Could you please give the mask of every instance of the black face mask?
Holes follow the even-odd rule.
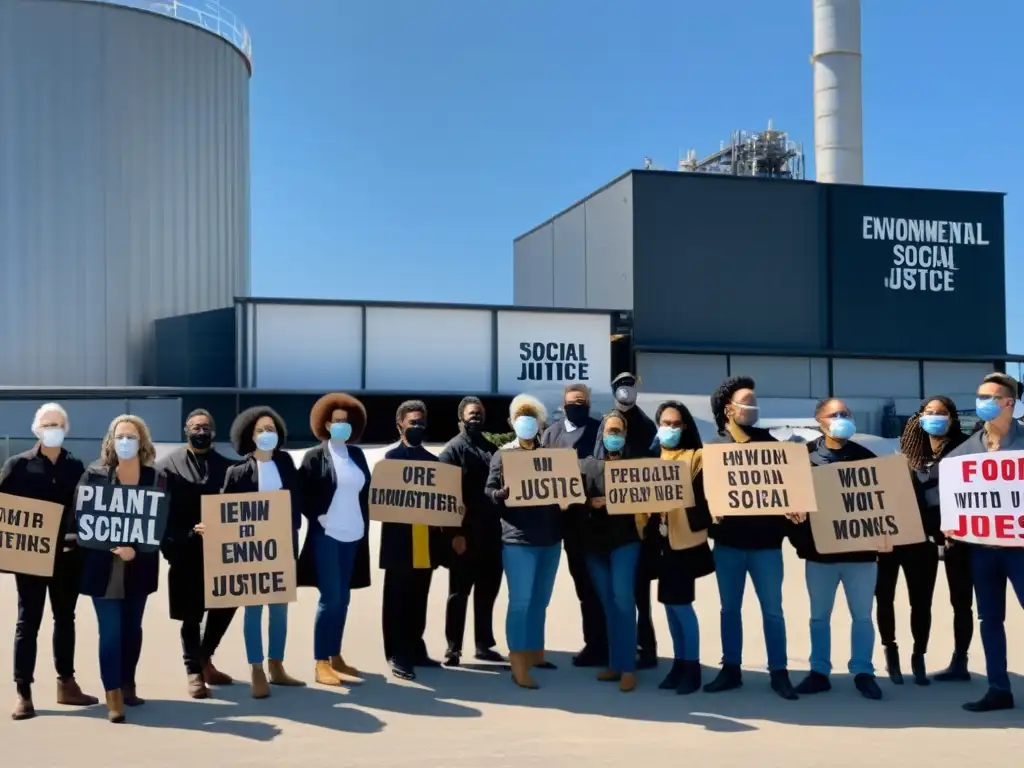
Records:
[[[212,433],[203,431],[205,432],[192,432],[188,434],[188,442],[195,450],[206,450],[211,447],[213,438]]]
[[[411,425],[405,429],[403,434],[407,444],[414,447],[420,446],[422,444],[425,434],[426,427],[422,425]]]
[[[568,421],[577,427],[583,426],[587,422],[590,412],[590,408],[587,404],[579,403],[573,403],[564,405],[564,412]]]
[[[482,420],[478,418],[472,418],[462,423],[467,434],[473,435],[478,434],[481,432],[483,424]]]

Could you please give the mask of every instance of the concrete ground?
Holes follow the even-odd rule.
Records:
[[[252,701],[244,683],[218,689],[213,700],[195,702],[187,698],[176,623],[169,621],[165,588],[149,600],[138,683],[147,705],[129,712],[127,725],[109,725],[102,705],[83,711],[56,706],[49,646],[49,615],[44,619],[35,687],[36,719],[22,723],[0,718],[0,738],[6,763],[26,768],[127,765],[176,767],[196,764],[234,766],[441,766],[455,768],[550,766],[623,766],[639,759],[649,766],[676,766],[682,763],[799,768],[885,766],[981,766],[1015,766],[1024,742],[1024,613],[1010,594],[1007,629],[1020,709],[987,715],[966,714],[959,706],[986,690],[982,676],[971,683],[893,686],[884,676],[881,651],[875,651],[884,701],[862,700],[844,671],[849,649],[849,623],[844,598],[838,598],[833,626],[834,691],[788,703],[769,692],[757,602],[749,588],[745,609],[745,686],[738,692],[680,697],[656,689],[672,650],[662,609],[655,604],[655,620],[662,660],[659,670],[641,673],[638,691],[628,694],[594,680],[594,671],[573,669],[569,654],[580,645],[579,611],[564,559],[547,622],[549,653],[560,669],[537,674],[542,690],[515,689],[505,671],[489,669],[426,670],[414,684],[389,678],[380,643],[381,573],[374,568],[372,588],[354,594],[344,645],[345,659],[368,673],[365,685],[345,691],[322,688],[275,690],[270,700]],[[794,683],[808,669],[808,605],[801,563],[786,544],[785,600]],[[300,590],[299,602],[291,606],[286,666],[293,675],[311,681],[315,590]],[[85,599],[78,612],[78,679],[86,690],[102,697],[98,671],[95,615]],[[700,581],[696,606],[701,620],[703,661],[713,668],[720,656],[717,592],[713,576]],[[928,663],[933,671],[945,666],[951,650],[952,630],[944,576],[940,572]],[[443,624],[447,574],[439,571],[432,590],[427,643],[435,657],[444,651]],[[247,674],[239,616],[217,656],[218,667],[242,679]],[[0,638],[0,658],[11,659],[16,602],[13,577],[0,577],[0,614],[9,617]],[[909,653],[908,606],[900,586],[898,633]],[[495,611],[497,636],[503,648],[504,588]],[[984,658],[976,635],[971,669],[982,673]],[[13,705],[13,685],[8,684],[8,702]]]

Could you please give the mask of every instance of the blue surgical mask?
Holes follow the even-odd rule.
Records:
[[[831,419],[829,426],[829,436],[838,440],[849,440],[856,432],[855,422],[850,419],[841,417]]]
[[[603,436],[603,443],[606,450],[611,453],[617,453],[621,451],[625,444],[625,437],[621,435],[612,434],[608,434]]]
[[[345,442],[349,440],[352,434],[352,429],[351,424],[344,422],[335,422],[330,424],[330,436],[331,440],[342,442]]]
[[[922,429],[928,434],[934,436],[944,436],[948,431],[950,423],[950,417],[942,415],[922,415],[919,420]]]
[[[976,398],[976,415],[982,420],[986,422],[996,419],[1001,413],[1002,409],[997,400],[993,399]]]
[[[680,443],[682,428],[676,428],[663,426],[658,428],[657,435],[657,440],[662,447],[673,449]]]
[[[139,448],[139,442],[137,438],[127,437],[123,437],[115,440],[115,451],[119,459],[123,461],[131,460],[137,456]]]
[[[535,417],[523,415],[516,418],[513,423],[513,428],[518,439],[529,441],[535,438],[539,430],[538,420]]]
[[[277,447],[279,438],[276,432],[265,431],[256,435],[255,442],[257,449],[264,451],[272,451]]]

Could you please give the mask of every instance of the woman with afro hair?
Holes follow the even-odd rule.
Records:
[[[243,461],[229,469],[221,492],[225,494],[259,493],[283,490],[290,492],[293,538],[293,552],[297,555],[302,503],[299,475],[291,456],[283,450],[287,437],[286,425],[280,415],[270,407],[258,406],[242,411],[232,425],[230,435],[232,446]],[[264,660],[262,629],[263,605],[252,605],[245,608],[243,630],[248,662],[251,666],[251,691],[253,698],[266,698],[271,694],[263,664]],[[269,683],[282,686],[301,686],[305,684],[287,675],[283,664],[287,635],[288,603],[269,604]]]
[[[344,662],[341,652],[351,590],[370,586],[369,519],[369,493],[371,473],[363,451],[355,445],[361,438],[367,421],[365,408],[360,401],[344,393],[328,393],[315,402],[310,414],[310,429],[321,443],[304,454],[299,471],[303,498],[302,511],[307,520],[308,531],[298,562],[298,586],[316,586],[319,593],[314,629],[315,680],[319,685],[337,686],[360,681],[359,671]]]

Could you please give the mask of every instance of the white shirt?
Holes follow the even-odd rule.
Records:
[[[263,492],[282,490],[283,484],[278,469],[273,460],[263,461],[257,460],[258,476],[258,491]]]
[[[333,441],[328,441],[328,447],[337,480],[336,488],[327,513],[319,517],[319,521],[324,528],[327,535],[340,542],[353,542],[361,540],[365,534],[365,527],[360,505],[360,493],[366,481],[363,471],[353,462],[345,444],[336,445]]]

